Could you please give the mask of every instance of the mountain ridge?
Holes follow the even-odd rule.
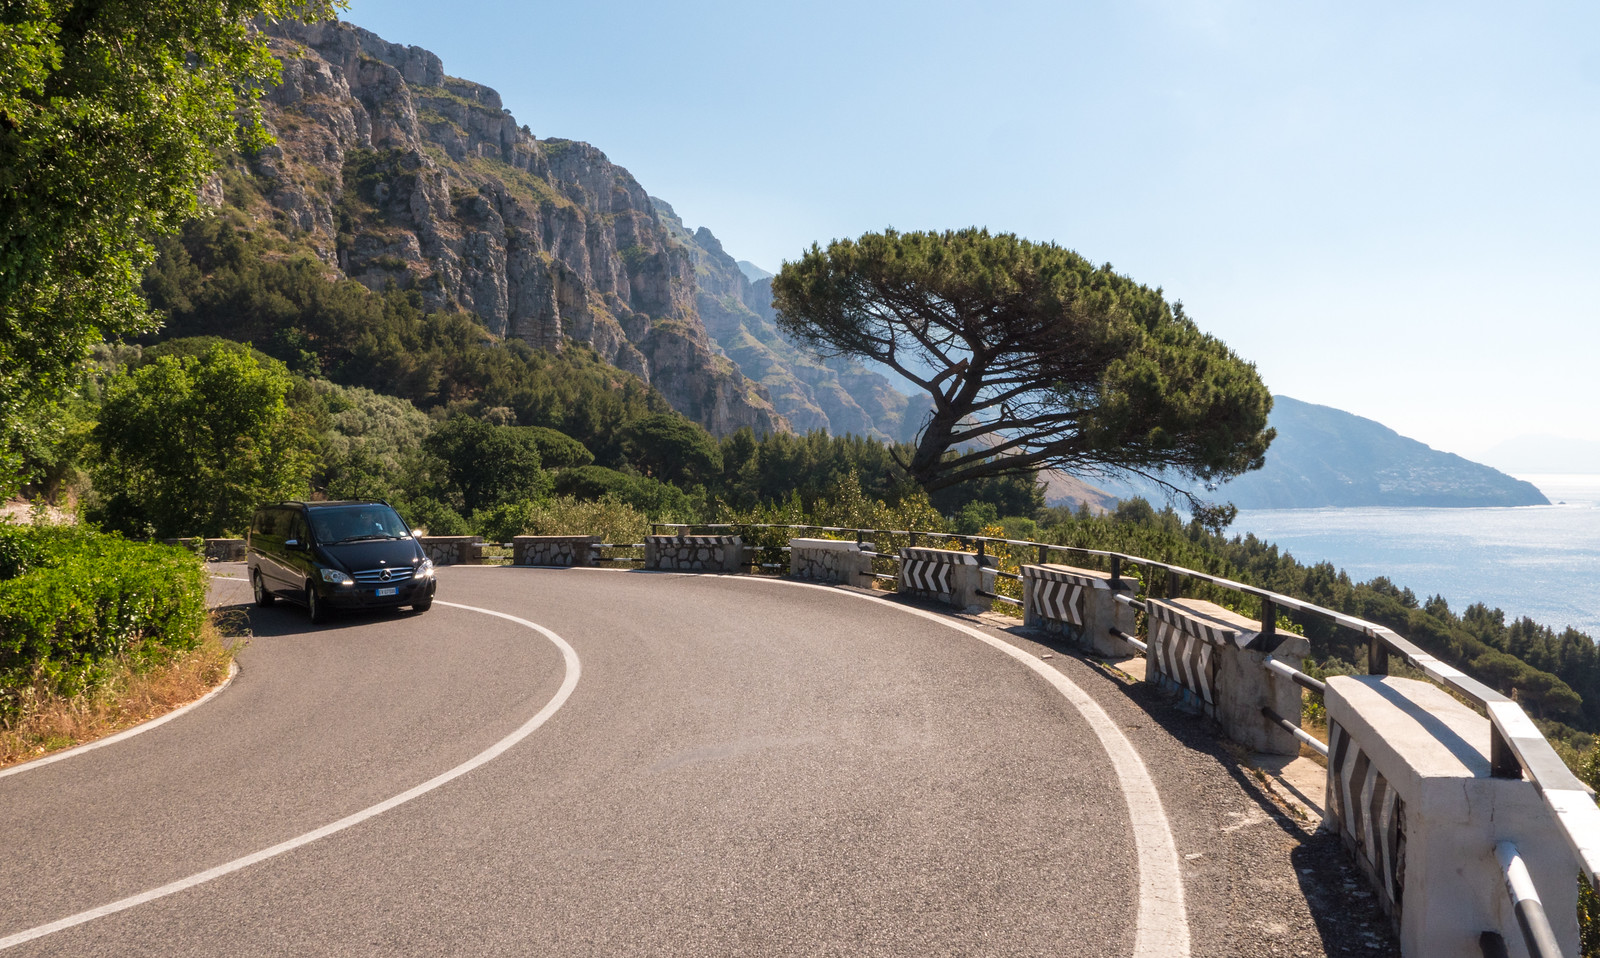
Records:
[[[1206,499],[1228,501],[1243,509],[1347,507],[1462,507],[1548,505],[1550,501],[1532,484],[1455,454],[1435,450],[1380,423],[1334,408],[1275,394],[1269,425],[1279,433],[1268,450],[1264,468],[1239,476],[1213,490],[1190,485],[1189,490]],[[1164,498],[1164,491],[1154,483],[1139,479],[1092,480],[1097,486],[1122,497]]]
[[[420,47],[394,44],[349,23],[302,24],[286,21],[268,27],[269,44],[283,62],[282,81],[264,97],[264,116],[277,142],[252,157],[239,157],[202,194],[210,205],[238,209],[259,229],[271,230],[316,256],[330,270],[378,291],[393,286],[416,293],[427,309],[472,312],[491,334],[559,352],[572,342],[588,343],[604,361],[655,386],[673,407],[720,436],[747,426],[761,433],[790,428],[764,390],[718,352],[698,314],[694,251],[670,235],[638,181],[591,145],[554,137],[542,140],[518,123],[493,89],[445,74],[440,58]]]

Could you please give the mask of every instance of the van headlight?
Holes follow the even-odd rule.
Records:
[[[324,582],[345,585],[350,584],[352,580],[348,575],[340,571],[326,568],[319,569],[321,577]]]
[[[417,568],[417,578],[431,578],[435,575],[434,565],[431,560],[425,558]]]

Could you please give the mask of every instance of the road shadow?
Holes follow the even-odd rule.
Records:
[[[338,631],[385,621],[399,621],[423,615],[408,607],[343,610],[335,611],[326,623],[312,624],[305,608],[279,600],[271,606],[261,607],[250,601],[212,606],[216,624],[225,641],[261,637],[297,636]]]
[[[1070,637],[1020,625],[1000,627],[988,622],[984,623],[1054,654],[1087,664],[1107,685],[1140,709],[1157,726],[1189,752],[1212,761],[1283,835],[1295,842],[1288,856],[1299,888],[1304,897],[1324,954],[1331,956],[1372,956],[1376,958],[1400,958],[1401,952],[1391,924],[1362,875],[1347,855],[1337,834],[1290,814],[1266,785],[1265,774],[1251,764],[1248,751],[1225,737],[1219,724],[1184,704],[1178,695],[1119,670],[1114,664],[1084,652]]]

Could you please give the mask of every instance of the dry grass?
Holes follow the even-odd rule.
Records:
[[[203,629],[201,645],[150,671],[139,673],[125,668],[103,686],[72,698],[26,693],[23,713],[9,725],[0,725],[0,769],[110,735],[165,714],[202,697],[224,681],[235,653],[242,647],[236,640],[230,645],[214,621],[208,620]]]

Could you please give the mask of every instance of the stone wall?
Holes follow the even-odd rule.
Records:
[[[743,539],[738,536],[665,536],[653,535],[644,537],[645,557],[643,569],[651,570],[728,572],[739,572],[745,565]]]
[[[594,551],[592,547],[601,541],[598,536],[518,536],[513,538],[513,564],[521,566],[572,567],[587,567],[594,565]]]
[[[870,587],[872,581],[871,556],[862,553],[875,551],[874,543],[867,542],[859,543],[848,541],[798,538],[790,540],[790,577],[813,581],[845,584],[865,588]]]
[[[453,565],[477,565],[483,563],[483,547],[482,538],[478,536],[426,536],[418,540],[425,554],[436,566]]]

